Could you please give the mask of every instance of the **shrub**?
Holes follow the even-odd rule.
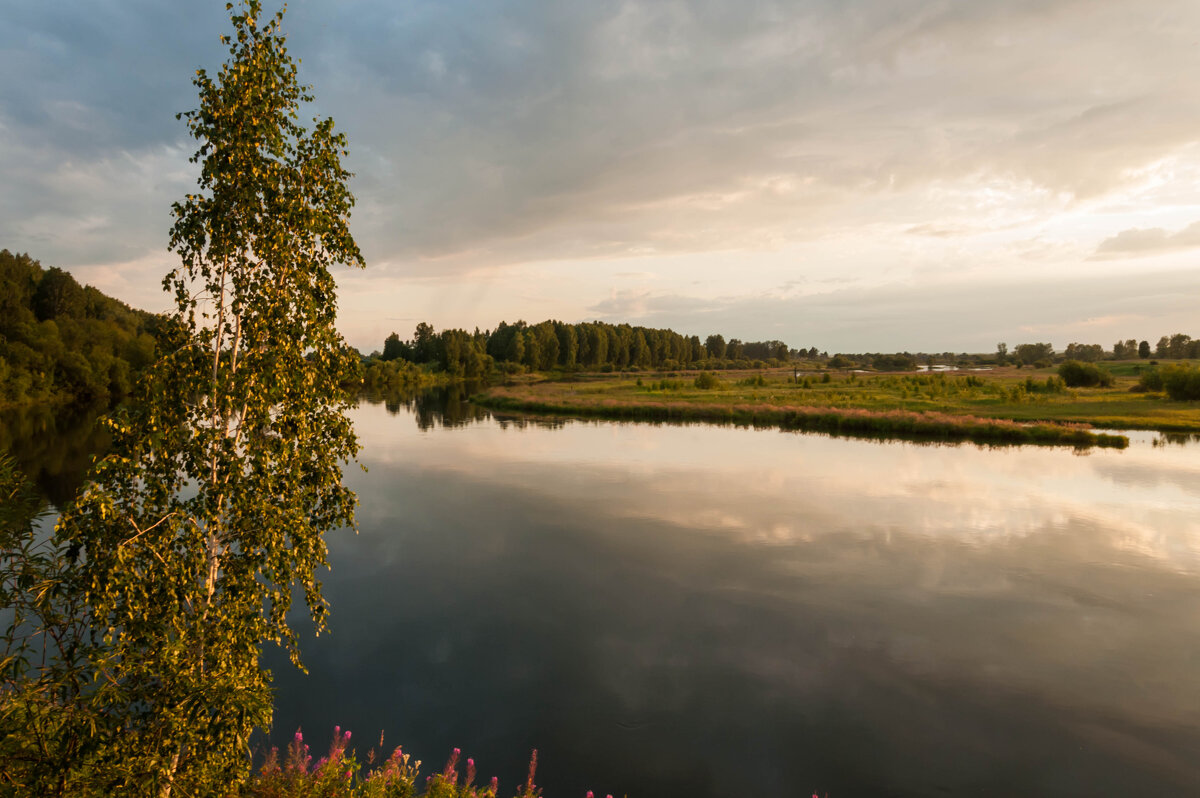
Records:
[[[1109,372],[1093,363],[1086,363],[1074,360],[1068,360],[1058,367],[1058,374],[1068,387],[1110,387],[1113,383],[1113,377]]]
[[[852,368],[856,366],[856,362],[839,353],[834,356],[828,363],[829,368],[839,369]]]
[[[723,382],[710,372],[702,372],[694,379],[694,385],[697,389],[706,390],[717,389]]]
[[[1143,392],[1156,392],[1164,390],[1164,382],[1162,373],[1158,368],[1147,370],[1141,373],[1138,383],[1134,386],[1133,390]]]
[[[1200,400],[1200,369],[1183,365],[1166,367],[1163,371],[1162,376],[1163,386],[1171,399],[1178,401],[1191,401]]]

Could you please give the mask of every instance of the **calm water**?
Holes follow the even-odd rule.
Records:
[[[543,425],[499,421],[454,402],[445,426],[432,399],[417,406],[364,404],[354,413],[368,472],[348,476],[361,498],[361,534],[333,539],[325,591],[333,607],[332,634],[304,642],[307,678],[279,666],[275,740],[285,740],[298,725],[322,741],[334,723],[353,730],[364,743],[380,734],[437,767],[455,745],[514,792],[531,748],[540,749],[541,782],[551,798],[582,796],[585,790],[634,796],[953,795],[1179,795],[1200,793],[1200,446],[1161,444],[1160,435],[1140,434],[1125,452],[883,443],[737,428],[573,422]]]
[[[547,798],[581,798],[585,790],[650,798],[678,796],[1041,795],[1200,795],[1200,446],[1142,432],[1124,452],[887,443],[725,427],[566,422],[538,425],[496,419],[450,395],[410,402],[364,403],[354,413],[368,472],[352,469],[347,478],[359,494],[361,534],[334,536],[324,586],[332,607],[332,634],[302,638],[308,677],[269,655],[277,680],[276,742],[301,727],[314,744],[340,723],[363,747],[380,736],[438,768],[455,745],[514,793],[534,746]],[[43,480],[66,492],[93,441],[81,435],[50,444],[57,430],[34,418],[5,440]]]

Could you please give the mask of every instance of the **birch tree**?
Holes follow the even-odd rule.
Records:
[[[227,5],[234,32],[222,38],[230,56],[216,75],[197,70],[198,109],[181,115],[199,146],[192,160],[201,166],[197,190],[174,205],[170,245],[181,262],[163,281],[175,301],[162,349],[133,411],[112,421],[115,451],[100,464],[94,483],[60,522],[58,536],[78,556],[77,583],[88,606],[94,681],[89,692],[100,752],[95,768],[112,794],[216,794],[249,772],[249,734],[271,720],[270,674],[258,664],[264,643],[282,644],[299,666],[296,637],[287,620],[293,594],[302,595],[317,631],[325,628],[327,610],[318,576],[326,566],[326,534],[353,525],[354,495],[342,483],[341,466],[357,453],[344,386],[358,363],[335,329],[334,265],[364,265],[347,223],[353,202],[342,163],[347,144],[330,119],[314,118],[310,129],[299,120],[311,91],[299,83],[282,28],[283,12],[264,17],[259,0],[246,0],[241,6]]]

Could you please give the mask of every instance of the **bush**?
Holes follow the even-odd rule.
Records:
[[[1132,390],[1142,392],[1156,392],[1164,390],[1164,385],[1163,376],[1160,370],[1156,368],[1142,372],[1138,382]]]
[[[1200,400],[1200,369],[1181,365],[1168,367],[1162,371],[1163,386],[1170,398],[1177,401],[1191,401]]]
[[[1106,370],[1101,368],[1093,363],[1086,363],[1074,360],[1070,360],[1063,363],[1058,369],[1058,374],[1068,387],[1110,387],[1113,383],[1113,376]]]
[[[710,372],[703,372],[694,379],[694,385],[697,389],[706,390],[716,389],[722,385],[722,381]]]
[[[1054,376],[1048,376],[1044,382],[1040,382],[1031,377],[1027,377],[1024,383],[1024,388],[1027,393],[1061,393],[1064,389],[1066,384],[1062,378]]]
[[[842,369],[852,368],[857,366],[856,362],[839,353],[829,360],[828,365],[829,368]]]

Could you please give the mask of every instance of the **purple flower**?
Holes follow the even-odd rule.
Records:
[[[351,737],[351,732],[348,730],[344,732],[344,739],[348,741]]]

